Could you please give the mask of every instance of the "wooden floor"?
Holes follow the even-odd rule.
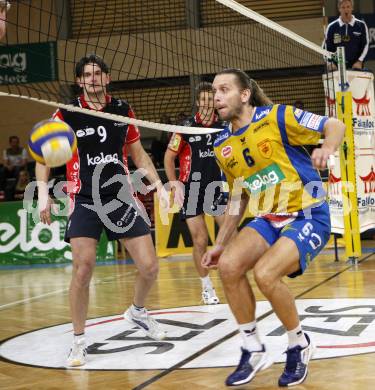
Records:
[[[15,364],[3,359],[0,363],[0,389],[7,389],[167,389],[223,389],[226,376],[232,371],[234,367],[181,369],[177,365],[168,370],[113,371],[109,370],[71,370],[39,368]],[[6,270],[0,271],[0,340],[4,340],[29,331],[70,322],[67,289],[70,278],[70,268],[42,268],[38,269]],[[305,275],[295,280],[287,281],[297,299],[375,298],[375,242],[365,241],[369,248],[362,256],[357,266],[352,266],[344,261],[333,262],[333,251],[327,251],[314,261]],[[303,385],[294,387],[298,389],[344,389],[356,390],[373,389],[375,381],[375,353],[318,360],[313,360],[310,364],[309,376]],[[161,259],[159,279],[150,296],[148,307],[152,309],[165,309],[184,306],[200,305],[200,282],[189,259],[176,261]],[[133,265],[116,265],[97,266],[91,289],[91,299],[89,311],[89,318],[118,315],[131,303],[135,270]],[[277,388],[277,379],[283,368],[283,364],[275,364],[270,368],[258,374],[252,383],[241,387],[245,389],[270,389]],[[222,289],[217,274],[212,274],[220,300],[225,303]],[[264,300],[260,293],[256,290],[257,299]],[[238,357],[240,351],[236,348],[232,351]],[[372,337],[375,341],[375,330]]]

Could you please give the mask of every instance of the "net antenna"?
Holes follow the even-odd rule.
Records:
[[[47,0],[21,0],[11,2],[12,6],[7,16],[7,33],[0,45],[0,96],[27,99],[52,106],[64,108],[139,126],[145,129],[189,134],[211,132],[216,130],[180,126],[177,118],[182,114],[190,115],[195,106],[194,89],[199,81],[212,81],[215,74],[225,68],[240,68],[256,79],[274,103],[292,104],[297,99],[304,100],[305,109],[319,113],[324,113],[324,93],[321,76],[324,71],[324,57],[332,58],[333,54],[262,15],[232,0],[209,0],[202,2],[195,0],[162,0],[162,5],[152,0],[140,0],[138,8],[129,0],[119,2],[115,0],[100,1],[62,0],[55,2]],[[134,109],[138,119],[125,117],[74,107],[68,103],[78,93],[74,77],[74,65],[82,56],[95,53],[103,57],[110,67],[112,83],[110,92],[113,96],[126,99]],[[171,117],[171,121],[163,121],[162,117]]]

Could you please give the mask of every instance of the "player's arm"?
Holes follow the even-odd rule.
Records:
[[[138,169],[143,168],[146,172],[146,176],[148,180],[152,186],[159,190],[163,186],[161,181],[154,165],[150,157],[146,152],[143,147],[139,139],[138,140],[127,145],[127,149],[134,163]]]
[[[180,207],[183,205],[184,199],[184,184],[177,179],[176,174],[176,169],[175,160],[182,150],[183,146],[183,140],[180,134],[174,133],[171,138],[164,156],[164,166],[166,174],[168,179],[173,201]]]
[[[247,206],[249,199],[248,195],[244,191],[239,195],[235,195],[231,194],[228,203],[224,216],[224,221],[218,233],[215,244],[224,247],[228,242],[237,228],[243,216]]]
[[[211,249],[206,252],[202,258],[202,266],[206,268],[216,268],[220,256],[223,252],[225,247],[234,234],[245,212],[249,199],[248,195],[244,191],[239,195],[235,195],[231,194],[224,216],[224,221],[219,230],[215,244]]]
[[[152,188],[156,188],[159,199],[161,204],[164,209],[169,209],[169,196],[162,183],[154,165],[151,159],[144,149],[139,139],[131,143],[127,144],[127,149],[134,163],[138,169],[143,168],[146,172],[146,177],[151,184]]]
[[[175,160],[178,155],[175,151],[173,151],[168,148],[167,149],[164,156],[164,166],[167,177],[169,181],[175,181],[177,180],[176,173],[176,169]]]
[[[184,185],[177,179],[176,174],[176,168],[175,161],[178,155],[178,153],[174,151],[167,147],[164,157],[164,166],[166,174],[168,179],[173,201],[180,207],[183,205],[184,197]]]
[[[38,189],[38,204],[41,222],[48,224],[52,223],[51,222],[51,213],[50,211],[52,202],[49,196],[48,183],[49,176],[50,172],[50,168],[40,163],[36,162],[35,171]]]
[[[181,135],[177,133],[174,133],[169,141],[167,149],[164,156],[164,166],[168,180],[172,182],[177,182],[176,171],[175,160],[177,156],[181,153],[183,146],[184,142]]]
[[[313,152],[311,157],[314,168],[323,169],[327,168],[327,163],[329,156],[334,154],[341,143],[344,137],[345,131],[345,124],[339,120],[335,118],[330,118],[324,123],[323,132],[325,138],[321,147],[322,148],[316,148]]]
[[[352,65],[352,68],[362,70],[364,61],[369,49],[369,46],[370,42],[368,29],[367,25],[363,22],[363,29],[362,27],[363,32],[361,36],[361,48],[362,50],[360,55],[356,62]]]

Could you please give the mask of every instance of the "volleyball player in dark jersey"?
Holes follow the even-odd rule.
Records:
[[[126,161],[123,157],[125,145],[137,168],[144,168],[148,181],[156,186],[162,202],[166,201],[167,197],[154,166],[141,144],[139,131],[137,127],[120,122],[61,109],[55,113],[54,118],[68,123],[76,134],[78,146],[77,151],[67,166],[67,191],[70,198],[70,215],[66,231],[65,240],[71,243],[73,259],[73,269],[70,287],[70,303],[74,333],[74,340],[67,362],[67,366],[80,366],[86,362],[86,350],[84,334],[89,295],[89,286],[96,259],[96,245],[104,228],[109,240],[121,240],[124,244],[132,257],[138,270],[133,304],[124,314],[125,319],[140,327],[148,337],[158,340],[165,338],[165,333],[157,322],[149,316],[144,306],[147,295],[158,275],[158,264],[149,227],[142,216],[144,209],[134,195],[128,179]],[[73,105],[88,109],[130,117],[134,117],[133,111],[126,101],[113,98],[107,94],[107,86],[110,80],[108,67],[102,59],[94,54],[81,59],[76,66],[76,81],[83,91],[82,95],[74,100]],[[36,172],[38,183],[39,200],[48,198],[47,205],[41,207],[40,217],[43,223],[50,223],[50,201],[44,183],[48,182],[49,168],[37,163]]]
[[[222,187],[221,172],[216,163],[212,146],[217,133],[191,135],[174,133],[170,141],[164,159],[165,170],[169,181],[174,183],[172,188],[175,193],[175,199],[180,202],[182,219],[186,220],[193,242],[193,257],[197,271],[201,279],[202,287],[202,298],[205,304],[217,304],[219,301],[207,270],[201,266],[201,259],[207,248],[208,240],[208,232],[204,217],[205,214],[214,215],[217,222],[221,223],[227,199]],[[196,87],[196,102],[198,110],[197,114],[184,122],[184,126],[208,128],[224,128],[223,123],[219,121],[214,111],[212,87],[211,83],[203,82]],[[175,160],[178,156],[180,164],[180,174],[177,182],[175,170]]]

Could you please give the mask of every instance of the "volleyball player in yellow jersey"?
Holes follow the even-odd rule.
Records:
[[[333,118],[324,117],[284,105],[273,105],[256,83],[240,70],[228,69],[216,75],[213,84],[215,107],[222,120],[230,122],[230,127],[225,128],[216,139],[214,146],[215,155],[221,168],[226,175],[231,192],[231,200],[214,246],[203,256],[202,265],[208,268],[217,266],[230,307],[239,325],[240,333],[243,339],[242,355],[238,367],[225,381],[228,386],[240,385],[251,381],[257,372],[271,365],[265,346],[259,339],[255,316],[255,298],[246,276],[247,271],[252,269],[256,283],[271,304],[274,311],[286,329],[289,342],[285,369],[278,381],[279,386],[289,386],[302,383],[307,376],[307,364],[313,352],[313,347],[308,335],[302,331],[293,295],[281,279],[286,275],[294,277],[303,273],[306,267],[325,245],[330,235],[330,221],[329,210],[317,168],[325,168],[330,155],[334,153],[342,140],[345,128],[344,124]],[[256,217],[233,240],[229,239],[236,228],[248,203]],[[317,143],[323,133],[325,137],[321,148],[315,149],[310,159],[302,145]]]

